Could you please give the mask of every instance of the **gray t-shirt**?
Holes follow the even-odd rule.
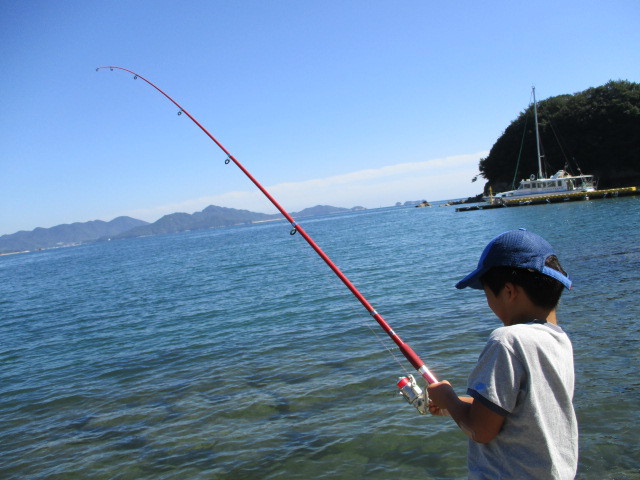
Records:
[[[568,337],[559,326],[548,323],[528,323],[499,328],[493,331],[468,381],[468,394],[488,408],[506,418],[502,430],[491,442],[484,444],[469,441],[468,465],[470,479],[574,479],[577,470],[578,448],[578,428],[572,401],[574,389],[573,349]]]

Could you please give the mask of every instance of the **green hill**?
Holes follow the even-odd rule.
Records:
[[[548,176],[561,169],[575,173],[594,174],[601,189],[640,185],[640,84],[627,81],[611,81],[604,85],[581,92],[553,97],[538,102],[538,111],[540,138],[544,151],[544,168]],[[485,195],[491,186],[495,192],[516,188],[521,178],[526,178],[538,172],[532,104],[512,122],[492,147],[488,156],[480,160],[479,168],[482,176],[487,179]],[[520,161],[517,157],[522,150]]]

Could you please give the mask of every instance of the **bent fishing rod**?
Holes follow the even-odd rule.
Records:
[[[120,70],[132,74],[134,79],[141,79],[160,93],[175,105],[178,109],[178,115],[184,114],[191,120],[226,154],[225,164],[234,163],[267,198],[285,218],[291,225],[291,236],[298,232],[360,302],[368,312],[393,341],[405,357],[424,379],[429,384],[438,382],[436,378],[410,346],[403,341],[384,319],[307,233],[276,200],[253,176],[214,136],[185,109],[166,93],[146,78],[126,68],[115,66],[103,66],[96,68],[96,72],[101,69]],[[427,411],[426,397],[411,374],[405,377],[401,377],[397,384],[401,394],[423,414]]]

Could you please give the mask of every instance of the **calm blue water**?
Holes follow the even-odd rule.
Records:
[[[299,235],[290,237],[288,224],[280,222],[89,245],[0,258],[0,479],[331,479],[466,478],[466,440],[449,419],[419,415],[395,393],[395,379],[404,372],[386,349],[392,346],[367,313]],[[478,291],[456,291],[454,283],[474,267],[485,243],[502,231],[523,226],[545,236],[555,247],[575,286],[562,300],[558,318],[574,342],[577,380],[575,404],[580,423],[580,479],[639,479],[640,313],[640,197],[461,213],[450,207],[382,209],[317,218],[302,222],[306,230],[440,379],[448,379],[463,394],[466,378],[491,330],[499,325]]]

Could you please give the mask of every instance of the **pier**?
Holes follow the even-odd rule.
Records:
[[[504,198],[496,199],[491,203],[479,204],[463,207],[456,208],[456,212],[512,207],[547,204],[571,201],[577,201],[608,198],[614,198],[624,196],[636,195],[640,193],[639,187],[631,186],[633,187],[617,188],[602,190],[596,190],[588,192],[580,191],[558,194],[553,194],[530,197],[520,197],[516,199],[506,199]]]

